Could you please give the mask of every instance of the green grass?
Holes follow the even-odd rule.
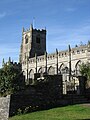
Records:
[[[69,106],[63,107],[55,108],[48,110],[40,111],[27,114],[18,116],[19,115],[10,118],[9,120],[89,120],[90,118],[90,107],[88,107],[80,105],[71,105],[73,106]]]

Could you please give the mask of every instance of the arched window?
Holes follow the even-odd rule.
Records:
[[[34,79],[34,71],[31,69],[29,73],[29,77],[30,79]]]
[[[48,74],[50,75],[54,75],[55,73],[55,68],[51,66],[50,66],[48,70]]]
[[[76,63],[75,67],[76,75],[80,75],[80,69],[81,61],[80,60]]]
[[[40,76],[43,76],[44,70],[45,69],[41,67],[40,69],[39,67],[38,73],[40,73]]]
[[[40,69],[39,67],[38,73],[43,73],[44,71],[42,67]]]
[[[62,63],[59,68],[59,73],[62,74],[67,74],[68,72],[68,67],[66,66]]]

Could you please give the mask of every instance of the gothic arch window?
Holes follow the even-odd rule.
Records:
[[[29,73],[29,77],[30,79],[34,79],[34,70],[32,68]]]
[[[39,67],[38,73],[43,73],[44,71],[42,67],[40,69]]]
[[[38,69],[38,73],[40,73],[40,76],[43,76],[44,71],[44,67],[43,69],[42,67]]]
[[[68,67],[66,66],[62,63],[59,68],[59,73],[62,74],[68,73]]]
[[[80,70],[81,60],[80,60],[76,63],[75,67],[76,75],[80,75]]]
[[[55,68],[51,66],[50,66],[48,70],[48,74],[50,75],[54,75],[55,73]]]
[[[29,43],[28,42],[28,36],[26,34],[25,39],[25,44]]]

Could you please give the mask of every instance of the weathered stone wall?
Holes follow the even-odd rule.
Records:
[[[0,97],[0,120],[8,120],[9,114],[9,110],[10,100],[10,96],[9,95],[5,97]]]
[[[56,99],[57,101],[60,97],[61,99],[62,93],[62,76],[60,75],[61,76],[53,75],[55,76],[51,75],[53,76],[47,76],[49,80],[48,82],[37,84],[39,85],[28,86],[26,89],[19,92],[15,94],[11,95],[10,108],[10,116],[17,114],[17,112],[20,108],[23,112],[25,109],[25,108],[29,108],[30,113],[32,111],[40,110],[45,109],[46,109],[55,105],[56,107]]]

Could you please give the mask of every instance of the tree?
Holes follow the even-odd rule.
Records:
[[[80,71],[81,75],[86,77],[87,79],[86,84],[86,88],[90,88],[90,63],[88,61],[86,64],[84,63],[83,62],[80,66]]]
[[[85,63],[82,63],[80,66],[80,71],[81,75],[87,77],[88,80],[90,80],[90,63],[88,61],[85,65]]]
[[[4,64],[3,68],[0,69],[0,93],[1,95],[5,95],[13,93],[20,89],[21,79],[20,81],[21,74],[22,76],[21,69],[19,67],[11,63],[7,64]]]

